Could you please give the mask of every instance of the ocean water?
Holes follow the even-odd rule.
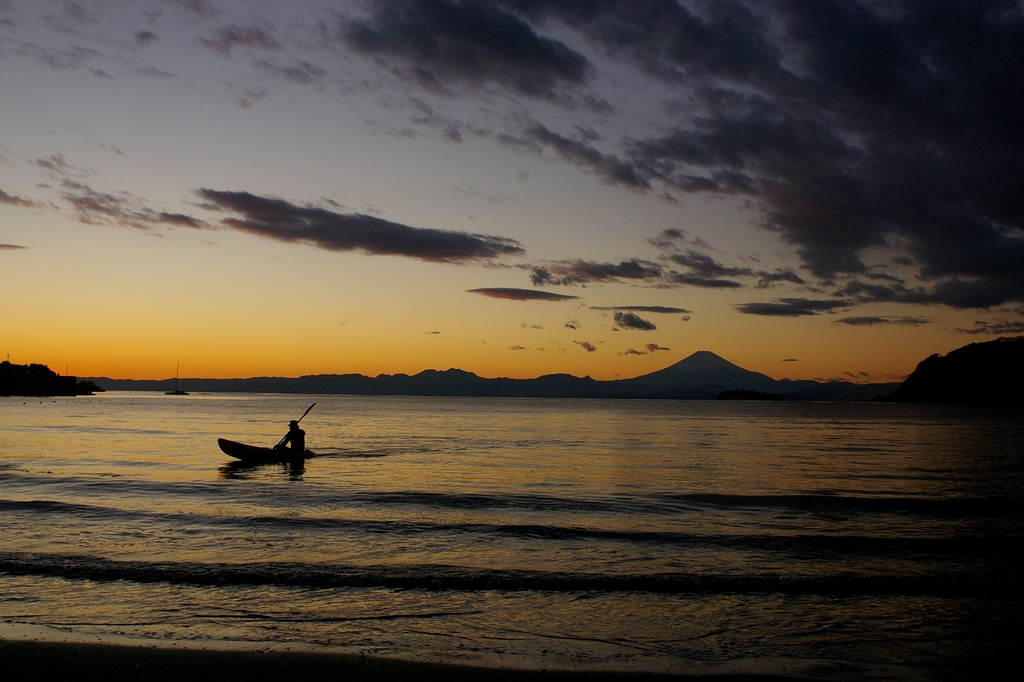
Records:
[[[882,404],[620,401],[207,394],[183,396],[113,392],[85,398],[0,398],[0,623],[62,635],[179,645],[314,649],[537,668],[650,670],[672,672],[759,670],[854,677],[940,679],[981,676],[1017,662],[1024,624],[1021,583],[1024,552],[1024,416],[1019,410]],[[270,446],[314,400],[317,405],[304,420],[307,446],[319,454],[304,465],[237,466],[216,447],[218,436]]]

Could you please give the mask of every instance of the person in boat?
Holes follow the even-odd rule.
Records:
[[[292,452],[303,455],[305,451],[305,446],[304,442],[305,432],[300,428],[297,420],[292,420],[289,425],[289,430],[278,449],[285,449],[288,444],[290,444]]]

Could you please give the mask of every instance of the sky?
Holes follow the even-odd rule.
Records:
[[[0,0],[0,356],[81,376],[153,378],[218,377],[335,373],[388,374],[455,367],[493,378],[565,373],[605,380],[646,375],[703,349],[775,378],[898,382],[925,357],[974,342],[1024,333],[1024,5],[1020,2],[554,0],[387,0],[311,2],[204,0]]]

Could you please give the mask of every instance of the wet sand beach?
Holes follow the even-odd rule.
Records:
[[[0,655],[6,680],[73,680],[80,682],[131,679],[137,682],[158,681],[162,682],[214,680],[221,682],[239,681],[256,682],[292,679],[308,681],[342,679],[352,682],[383,679],[442,680],[465,682],[484,680],[498,682],[543,680],[547,682],[569,681],[642,682],[664,680],[762,682],[773,680],[825,678],[748,673],[674,675],[640,672],[534,670],[492,668],[421,662],[347,654],[269,651],[227,651],[165,648],[85,643],[33,642],[0,640]]]

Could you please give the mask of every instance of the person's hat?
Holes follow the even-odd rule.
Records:
[[[293,420],[288,424],[291,426],[298,426],[298,422],[297,420]]]

